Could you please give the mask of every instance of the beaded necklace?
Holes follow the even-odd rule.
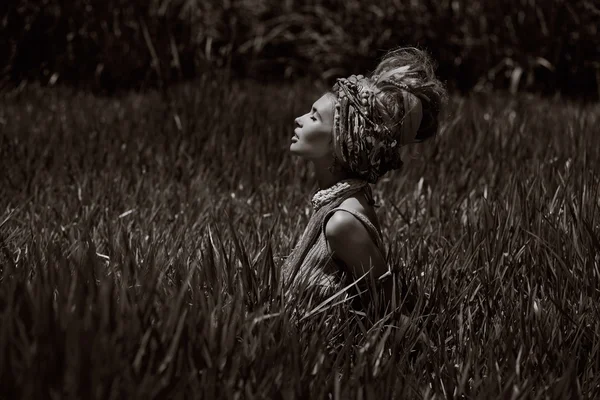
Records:
[[[321,190],[315,193],[311,201],[315,211],[319,210],[322,206],[342,196],[347,193],[366,186],[369,184],[365,180],[357,179],[347,179],[339,182],[329,188]]]

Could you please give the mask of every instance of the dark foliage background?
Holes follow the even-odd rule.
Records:
[[[327,81],[336,76],[369,70],[374,67],[373,61],[388,49],[401,45],[418,45],[429,50],[439,63],[439,73],[451,86],[463,91],[490,88],[533,91],[549,94],[558,91],[570,96],[597,99],[600,86],[600,8],[596,0],[514,0],[492,1],[450,0],[388,0],[376,2],[349,0],[7,0],[0,7],[0,67],[6,84],[31,79],[53,84],[60,81],[104,91],[162,85],[195,77],[208,69],[226,69],[236,75],[271,80],[307,76]]]

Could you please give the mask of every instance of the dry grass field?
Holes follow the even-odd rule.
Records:
[[[287,154],[294,117],[303,113],[324,89],[303,81],[284,86],[238,81],[229,83],[206,77],[165,91],[103,98],[61,87],[46,89],[31,85],[18,92],[4,94],[0,100],[0,398],[228,398],[427,398],[543,399],[592,398],[600,395],[600,135],[600,107],[550,99],[498,93],[451,98],[439,138],[407,150],[404,168],[385,177],[374,188],[390,263],[409,288],[414,324],[428,334],[435,347],[415,347],[418,331],[399,332],[397,316],[357,318],[343,303],[297,323],[284,310],[279,269],[309,219],[310,193],[315,189],[307,165]],[[344,322],[331,328],[332,317]]]

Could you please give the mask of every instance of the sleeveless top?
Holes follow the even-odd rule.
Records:
[[[312,297],[312,303],[317,303],[337,293],[358,278],[351,275],[342,261],[334,259],[328,249],[325,231],[326,224],[330,217],[336,212],[341,211],[346,212],[351,214],[361,222],[367,230],[371,239],[375,244],[385,260],[385,255],[383,243],[380,233],[369,219],[365,215],[353,210],[337,207],[328,211],[322,223],[320,233],[316,242],[310,250],[305,258],[308,262],[303,264],[295,279],[303,282],[303,286],[304,291],[309,292]],[[343,295],[338,299],[340,300],[344,297]]]

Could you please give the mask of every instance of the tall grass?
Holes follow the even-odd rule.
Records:
[[[336,76],[369,71],[375,58],[381,57],[386,50],[401,45],[417,45],[427,48],[440,63],[439,74],[459,90],[494,88],[540,92],[547,94],[558,92],[575,97],[597,98],[600,91],[600,8],[592,0],[505,0],[501,2],[458,0],[425,1],[389,0],[379,2],[323,0],[161,0],[143,1],[121,0],[49,0],[42,3],[32,0],[16,0],[0,8],[0,50],[4,56],[0,64],[0,69],[10,81],[19,83],[26,79],[52,84],[62,82],[109,91],[130,87],[165,85],[197,76],[211,69],[227,69],[237,75],[265,79],[281,79],[308,76],[329,81]]]
[[[402,330],[398,314],[381,320],[370,313],[360,318],[342,304],[297,323],[280,293],[280,266],[309,219],[309,192],[315,188],[306,165],[287,153],[294,117],[305,110],[323,89],[303,82],[283,87],[236,81],[224,89],[217,79],[206,77],[190,84],[169,89],[170,102],[153,92],[106,99],[63,88],[52,90],[32,87],[2,98],[0,105],[0,189],[0,392],[4,398],[186,398],[595,398],[599,391],[600,184],[598,172],[600,108],[525,96],[511,97],[501,94],[453,99],[439,138],[406,152],[404,169],[386,177],[375,188],[390,265],[398,268],[413,300],[411,315],[416,329]],[[419,328],[429,336],[434,347],[418,347]]]

